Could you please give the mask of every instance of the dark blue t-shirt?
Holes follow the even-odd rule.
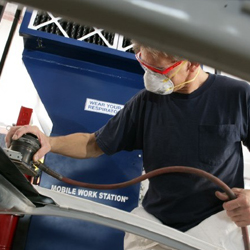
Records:
[[[249,148],[250,144],[249,137],[249,115],[250,87],[246,82],[235,80],[224,76],[214,75],[209,75],[207,81],[198,89],[190,94],[173,93],[165,96],[159,95],[143,90],[130,100],[121,111],[96,133],[97,143],[106,154],[110,155],[122,150],[143,149],[143,162],[146,172],[156,169],[169,166],[189,166],[204,170],[218,177],[230,187],[237,187],[242,188],[244,184],[243,175],[243,159],[241,141]],[[143,201],[144,209],[156,217],[164,224],[182,231],[188,230],[213,214],[222,210],[222,203],[214,194],[218,187],[205,179],[192,174],[178,173],[173,173],[151,178],[149,188]]]

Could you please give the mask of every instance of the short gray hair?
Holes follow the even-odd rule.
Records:
[[[132,39],[131,42],[133,46],[133,49],[135,53],[138,53],[141,49],[142,48],[146,50],[152,54],[154,58],[158,58],[159,55],[163,55],[169,58],[173,61],[177,62],[178,61],[185,60],[184,58],[177,56],[168,54],[168,53],[160,51],[151,47],[144,45],[143,44],[136,41]]]

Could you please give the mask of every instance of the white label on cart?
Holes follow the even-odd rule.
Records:
[[[120,195],[116,194],[103,192],[95,191],[90,190],[86,189],[73,188],[64,186],[56,185],[51,185],[51,190],[67,194],[80,197],[86,197],[95,199],[100,200],[106,200],[124,203],[129,200],[129,197],[127,196]]]
[[[123,105],[122,105],[114,103],[106,102],[98,100],[92,99],[87,98],[86,101],[84,110],[94,112],[101,113],[114,116],[119,111],[125,106]]]

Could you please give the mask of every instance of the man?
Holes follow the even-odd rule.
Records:
[[[186,232],[211,216],[225,209],[229,217],[239,227],[250,225],[250,195],[249,190],[244,190],[243,169],[242,142],[250,149],[250,142],[249,130],[250,122],[249,117],[250,86],[245,82],[239,81],[222,76],[209,74],[203,71],[198,62],[191,62],[153,49],[134,42],[137,59],[145,71],[144,78],[146,90],[142,90],[126,104],[124,108],[103,127],[93,134],[79,133],[58,137],[47,137],[34,126],[12,127],[6,137],[7,147],[12,139],[16,139],[28,132],[36,135],[40,140],[42,147],[34,156],[35,162],[49,151],[71,157],[82,158],[98,157],[104,153],[110,155],[122,150],[143,149],[143,162],[146,172],[163,167],[180,165],[193,167],[204,170],[216,176],[226,183],[238,195],[236,200],[225,202],[229,199],[225,194],[217,191],[218,187],[199,177],[188,174],[170,174],[153,178],[150,181],[149,188],[143,202],[143,212],[159,222],[181,231]],[[135,247],[134,249],[159,249],[155,247],[149,247],[152,242],[148,242],[145,246]],[[125,249],[130,249],[134,248],[128,244]]]

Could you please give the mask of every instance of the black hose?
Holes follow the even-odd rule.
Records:
[[[6,3],[2,3],[2,5],[0,1],[0,22],[1,22],[4,10]]]
[[[182,173],[196,174],[197,175],[205,178],[217,185],[227,194],[230,200],[236,199],[237,197],[229,187],[222,181],[218,178],[209,173],[202,170],[190,167],[176,166],[166,167],[154,170],[138,177],[128,181],[122,183],[112,184],[93,184],[76,181],[65,177],[52,170],[47,166],[39,161],[33,164],[49,175],[59,180],[68,184],[86,188],[95,189],[114,189],[123,188],[135,184],[144,180],[150,178],[164,174],[177,172]],[[248,230],[246,226],[241,228],[242,231],[244,247],[245,250],[250,250],[249,237]]]
[[[0,63],[0,76],[1,76],[4,65],[10,48],[12,40],[13,40],[14,34],[20,18],[21,14],[21,10],[19,9],[17,9],[15,15],[11,28],[6,44],[4,49]]]

